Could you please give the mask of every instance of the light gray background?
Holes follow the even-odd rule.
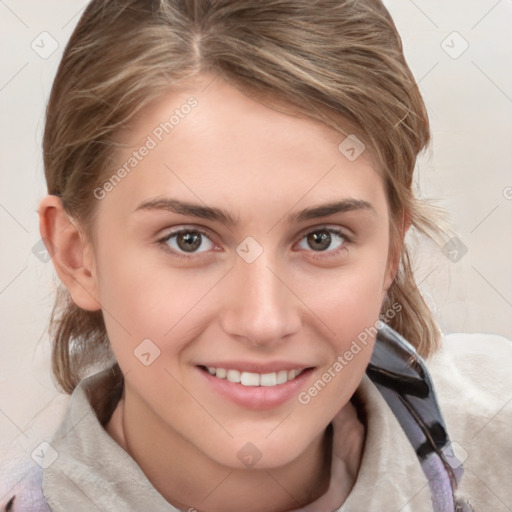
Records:
[[[452,261],[432,242],[420,242],[418,248],[417,279],[444,332],[487,332],[500,334],[512,339],[512,239],[510,230],[512,222],[512,66],[512,2],[508,0],[429,0],[386,0],[402,37],[407,59],[426,102],[432,124],[433,144],[418,162],[417,184],[422,196],[436,199],[450,211],[461,242],[468,252],[448,253]],[[32,250],[40,242],[37,214],[38,201],[45,193],[41,153],[41,137],[44,120],[44,109],[63,48],[87,2],[72,0],[0,0],[0,38],[3,48],[0,82],[1,121],[0,226],[1,234],[0,269],[0,455],[15,439],[31,449],[48,436],[58,419],[64,400],[55,390],[50,375],[48,338],[46,332],[56,281],[52,263],[41,261]],[[59,44],[51,56],[52,44]]]

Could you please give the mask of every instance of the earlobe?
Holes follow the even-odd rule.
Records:
[[[94,268],[94,258],[92,247],[79,227],[68,215],[64,209],[61,199],[54,195],[47,195],[40,202],[38,211],[39,217],[39,228],[42,239],[51,257],[58,276],[70,293],[75,304],[85,310],[94,311],[101,309],[98,297],[97,277]]]

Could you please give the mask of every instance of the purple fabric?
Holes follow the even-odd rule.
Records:
[[[43,495],[41,487],[42,481],[42,468],[31,459],[27,458],[20,459],[4,462],[0,468],[0,512],[50,512],[50,509]]]
[[[381,322],[370,364],[367,369],[367,374],[379,390],[401,425],[417,455],[430,487],[434,512],[472,512],[471,505],[457,502],[456,491],[463,474],[463,466],[452,450],[442,413],[439,407],[435,390],[428,368],[413,346],[392,328]]]

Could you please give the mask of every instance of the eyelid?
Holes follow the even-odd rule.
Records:
[[[355,233],[347,227],[331,224],[321,224],[319,225],[309,227],[300,232],[298,236],[300,239],[310,233],[325,230],[327,231],[332,230],[338,231],[348,241],[353,241],[353,238],[355,238]]]
[[[171,228],[164,230],[165,234],[157,237],[160,240],[169,238],[173,235],[178,234],[181,232],[197,232],[207,237],[213,241],[213,236],[207,228],[200,227],[192,225],[180,225],[179,227]]]

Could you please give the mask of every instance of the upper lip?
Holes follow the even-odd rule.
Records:
[[[223,362],[214,361],[198,365],[201,366],[236,370],[243,372],[260,373],[258,374],[273,373],[282,370],[304,369],[311,368],[312,366],[297,362],[283,361],[277,361],[265,363],[261,363],[241,361],[225,361]]]

